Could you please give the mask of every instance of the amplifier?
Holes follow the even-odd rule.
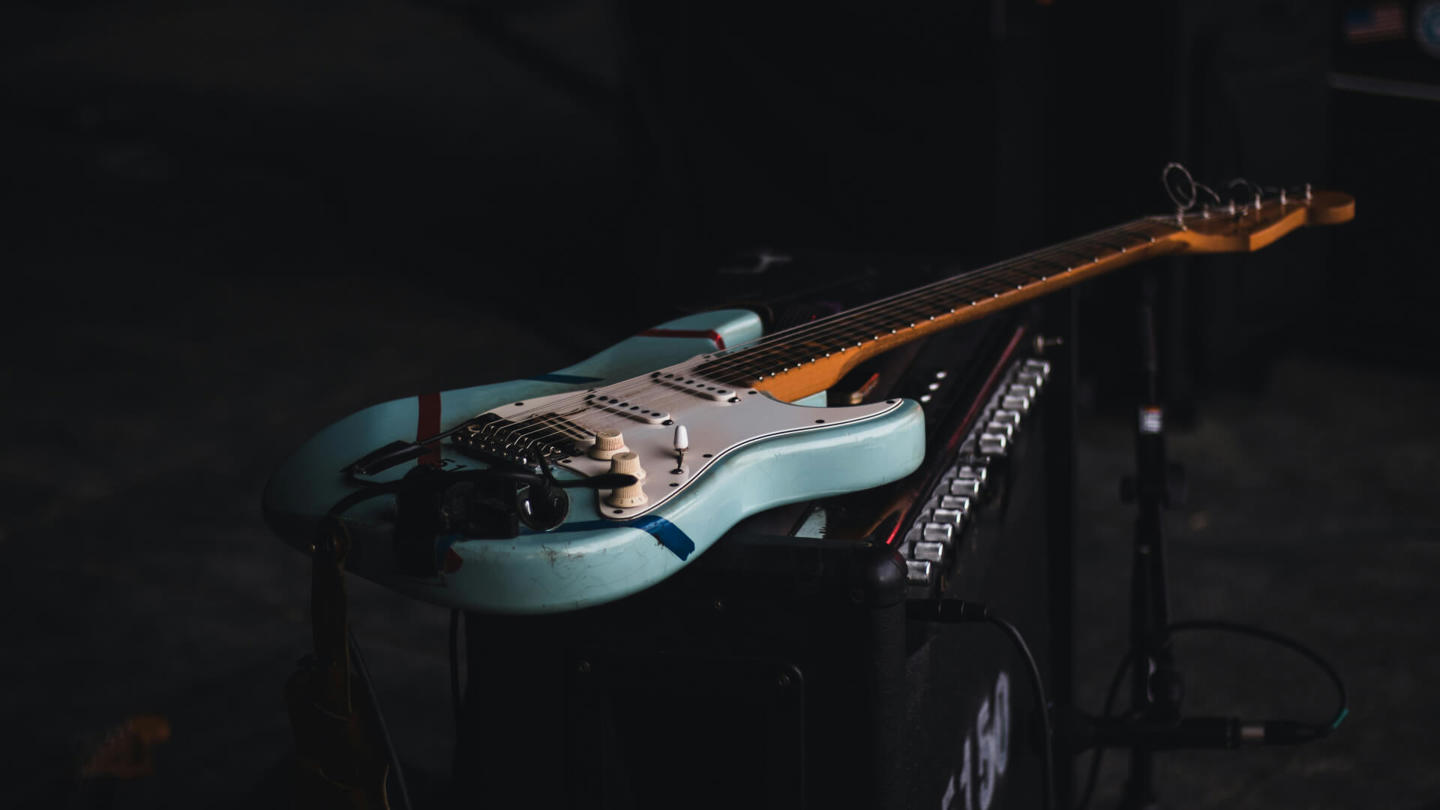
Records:
[[[915,397],[925,407],[930,449],[924,467],[903,481],[865,492],[772,510],[744,521],[688,568],[654,588],[611,604],[565,614],[538,616],[466,616],[467,686],[455,762],[457,793],[478,806],[621,808],[730,807],[998,808],[1038,806],[1042,795],[1040,711],[1023,660],[1002,634],[986,624],[930,625],[907,620],[907,602],[947,596],[985,602],[1022,631],[1046,675],[1047,688],[1068,678],[1068,629],[1052,630],[1053,617],[1066,615],[1068,591],[1051,587],[1068,576],[1068,553],[1054,554],[1055,486],[1047,475],[1051,401],[1060,357],[1039,354],[1034,311],[993,318],[936,336],[880,366],[866,366],[829,393],[831,403],[889,396]]]

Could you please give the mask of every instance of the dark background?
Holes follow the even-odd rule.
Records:
[[[280,689],[307,642],[305,562],[271,537],[258,513],[267,474],[309,434],[370,402],[554,369],[679,312],[722,303],[713,270],[759,247],[946,258],[974,265],[1164,207],[1158,168],[1176,158],[1213,185],[1239,174],[1268,185],[1314,182],[1358,197],[1354,224],[1295,235],[1259,255],[1167,262],[1160,273],[1166,395],[1181,426],[1172,453],[1191,466],[1194,498],[1171,518],[1176,614],[1253,621],[1303,638],[1331,656],[1351,680],[1354,715],[1334,738],[1299,749],[1161,757],[1161,793],[1176,806],[1440,807],[1438,588],[1440,565],[1432,314],[1440,290],[1432,244],[1440,163],[1440,64],[1413,40],[1414,3],[1397,39],[1364,44],[1344,32],[1371,4],[1260,2],[874,4],[805,11],[755,3],[572,2],[469,4],[102,0],[9,3],[0,12],[0,249],[7,272],[0,504],[3,712],[12,731],[0,806],[91,806],[102,796],[74,773],[110,727],[139,712],[165,713],[175,730],[153,777],[116,788],[119,806],[248,806],[281,801],[290,746]],[[1094,710],[1120,651],[1130,517],[1114,488],[1128,467],[1135,271],[1091,284],[1080,294],[1082,392],[1078,701]],[[356,618],[420,807],[451,796],[444,612],[355,583]],[[1186,646],[1197,711],[1324,715],[1325,686],[1285,655],[1218,638]],[[1111,756],[1097,800],[1112,803],[1123,773]]]

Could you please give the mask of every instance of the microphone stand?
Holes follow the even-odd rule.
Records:
[[[1158,352],[1154,312],[1158,280],[1153,272],[1142,277],[1138,316],[1142,402],[1138,411],[1135,432],[1136,474],[1121,481],[1121,500],[1137,504],[1132,567],[1130,639],[1133,653],[1131,720],[1153,728],[1178,725],[1184,692],[1183,681],[1176,669],[1168,638],[1169,610],[1164,557],[1163,509],[1183,504],[1184,487],[1183,468],[1167,461],[1164,437],[1164,411],[1159,402]],[[1132,739],[1128,775],[1120,805],[1123,810],[1143,810],[1158,806],[1154,788],[1153,759],[1156,746],[1142,738]]]

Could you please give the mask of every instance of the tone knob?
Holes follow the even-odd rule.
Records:
[[[646,473],[641,465],[638,454],[632,451],[625,450],[616,453],[610,457],[611,464],[610,473],[631,475],[641,481],[646,477]]]
[[[616,488],[605,499],[607,504],[614,507],[633,507],[642,505],[648,501],[641,483],[646,475],[640,463],[638,455],[631,451],[616,452],[610,459],[611,463],[610,472],[634,476],[637,480],[635,484]]]
[[[605,429],[596,431],[594,435],[595,439],[594,443],[587,452],[588,457],[599,460],[611,460],[616,454],[627,451],[622,433],[616,430]]]

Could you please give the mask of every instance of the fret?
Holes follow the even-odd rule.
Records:
[[[1006,283],[1009,289],[1014,289],[1020,287],[1027,286],[1035,281],[1034,277],[1027,274],[1023,274],[1012,268],[1005,268],[992,273],[990,276],[1000,282]]]
[[[964,307],[970,306],[990,297],[990,292],[973,281],[968,279],[956,289],[956,294]]]
[[[1093,245],[1099,245],[1108,248],[1114,253],[1122,253],[1128,251],[1128,246],[1118,243],[1096,237],[1088,237],[1085,241]]]
[[[1119,234],[1127,237],[1136,240],[1136,247],[1156,242],[1158,238],[1153,234],[1135,229],[1139,226],[1132,225],[1118,231]]]
[[[868,356],[867,344],[910,340],[903,334],[936,321],[949,321],[966,310],[1012,293],[1059,283],[1060,279],[1096,263],[1146,247],[1181,229],[1173,224],[1146,219],[1088,236],[1084,236],[996,265],[942,279],[893,298],[799,326],[790,338],[741,348],[698,366],[696,371],[730,385],[748,384],[859,349],[861,357]]]
[[[1016,262],[1016,269],[1024,273],[1036,282],[1040,282],[1055,274],[1053,270],[1048,270],[1041,266],[1053,266],[1053,264],[1040,259],[1024,259]]]
[[[1066,243],[1054,249],[1055,251],[1069,255],[1079,260],[1077,264],[1082,265],[1094,264],[1099,258],[1092,252],[1082,252],[1070,247],[1070,243]]]
[[[1030,262],[1050,268],[1051,272],[1047,273],[1042,278],[1051,277],[1065,273],[1070,272],[1072,268],[1068,265],[1048,259],[1034,259]]]

